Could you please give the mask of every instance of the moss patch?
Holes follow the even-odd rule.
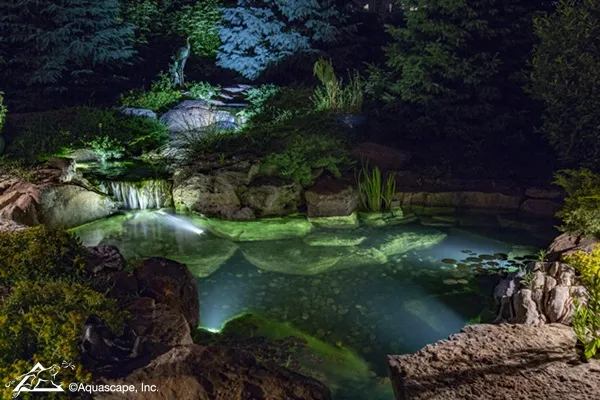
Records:
[[[421,230],[417,231],[411,231],[394,233],[390,233],[382,244],[377,249],[387,256],[404,253],[413,250],[429,248],[441,242],[447,235],[441,231],[433,230]]]
[[[348,216],[319,217],[309,218],[308,220],[314,225],[321,228],[330,229],[353,229],[359,227],[359,223],[358,216],[356,212],[355,212]]]

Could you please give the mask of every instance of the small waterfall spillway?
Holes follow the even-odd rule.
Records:
[[[100,190],[112,196],[121,203],[124,209],[135,210],[157,209],[160,208],[172,206],[171,183],[166,180],[158,179],[154,179],[137,182],[117,181],[106,181],[99,184]]]

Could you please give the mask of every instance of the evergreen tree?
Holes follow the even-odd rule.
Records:
[[[219,30],[222,44],[217,54],[218,65],[238,72],[248,79],[255,79],[268,67],[281,61],[285,58],[296,54],[315,50],[319,45],[335,42],[345,31],[340,26],[346,19],[332,0],[298,0],[294,1],[284,0],[238,0],[237,7],[224,9],[222,24]]]
[[[506,140],[509,133],[523,132],[523,126],[532,126],[531,103],[523,89],[527,76],[526,66],[535,38],[533,31],[533,18],[536,13],[547,9],[550,5],[548,0],[401,0],[406,26],[387,28],[394,41],[385,48],[388,59],[387,64],[396,76],[389,90],[403,103],[412,105],[416,113],[420,132],[433,132],[439,137],[464,140],[469,143],[483,143],[483,138],[497,136],[498,142]]]
[[[558,153],[561,160],[568,166],[582,166],[596,170],[600,168],[600,5],[597,0],[560,0],[556,13],[536,19],[535,29],[541,41],[535,48],[533,65],[532,84],[533,93],[544,102],[545,109],[541,131],[547,136]]]
[[[91,80],[96,80],[99,70],[110,71],[127,63],[135,53],[131,46],[132,26],[120,22],[119,0],[16,0],[0,2],[0,34],[4,39],[1,45],[5,58],[3,77],[9,87],[18,89],[35,88],[45,92],[60,91],[71,85],[82,85]]]

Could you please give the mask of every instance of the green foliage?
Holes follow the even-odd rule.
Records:
[[[341,177],[341,170],[350,164],[350,158],[344,142],[336,137],[303,133],[292,133],[292,134],[284,139],[284,150],[274,153],[269,153],[265,159],[265,163],[277,166],[282,176],[293,180],[305,187],[310,186],[313,182],[313,177],[312,173],[314,169],[322,168],[334,176]]]
[[[336,113],[343,113],[356,114],[361,112],[363,100],[363,84],[357,71],[349,75],[349,79],[348,84],[344,85],[343,80],[337,78],[331,62],[321,59],[314,63],[314,74],[323,86],[316,88],[313,101],[318,111],[330,111]]]
[[[556,173],[554,183],[564,188],[567,193],[564,206],[556,215],[564,224],[559,228],[564,231],[579,233],[585,235],[596,236],[600,236],[600,175],[594,173],[585,169],[579,170],[563,170]]]
[[[533,63],[532,84],[532,92],[546,104],[541,131],[547,136],[562,161],[568,165],[579,166],[596,169],[600,158],[600,115],[598,111],[600,103],[600,3],[593,0],[560,0],[558,4],[556,13],[540,17],[535,20],[535,31],[541,42],[535,47]]]
[[[215,56],[221,42],[218,31],[218,26],[221,22],[222,14],[220,10],[221,5],[219,1],[215,0],[202,0],[189,5],[184,6],[175,13],[173,27],[175,33],[182,37],[188,37],[190,41],[192,53],[198,56]]]
[[[568,255],[564,259],[569,265],[577,270],[580,274],[583,285],[588,292],[582,302],[576,302],[576,308],[573,323],[573,328],[584,348],[584,356],[588,359],[593,357],[599,354],[600,346],[600,248],[596,247],[590,254],[582,251]]]
[[[147,44],[150,39],[166,28],[165,23],[165,14],[168,8],[167,3],[160,0],[125,0],[121,2],[122,15],[125,21],[132,24],[135,28],[135,42],[138,44]]]
[[[66,279],[71,280],[82,277],[86,252],[77,238],[66,232],[49,229],[43,226],[39,226],[12,233],[0,233],[0,247],[2,251],[2,257],[0,257],[0,283],[9,283],[20,280],[51,281]]]
[[[20,0],[0,3],[0,29],[3,39],[0,50],[6,60],[2,82],[5,88],[12,87],[16,88],[31,87],[49,91],[60,91],[71,85],[81,85],[93,79],[97,85],[101,77],[108,78],[114,75],[115,69],[128,63],[135,54],[131,46],[133,26],[121,22],[119,0],[84,1],[72,2],[67,5],[55,0]]]
[[[46,367],[66,361],[74,363],[75,369],[62,368],[57,376],[65,386],[72,382],[90,382],[92,376],[81,367],[78,343],[83,325],[89,314],[96,314],[102,318],[110,329],[117,334],[122,334],[125,316],[118,308],[116,300],[108,299],[103,295],[79,284],[47,283],[28,281],[19,281],[11,288],[13,292],[0,304],[0,373],[7,382],[28,371],[38,362]],[[10,398],[12,389],[19,382],[14,382],[12,386],[2,384],[2,397]]]
[[[103,136],[98,138],[84,144],[90,147],[101,163],[105,163],[107,160],[114,159],[118,159],[122,157],[125,149],[117,140],[111,139],[107,136]]]
[[[367,165],[362,165],[357,177],[359,194],[362,208],[367,210],[376,212],[390,209],[393,198],[395,194],[396,184],[395,173],[389,174],[386,182],[382,181],[381,170],[377,167],[370,167]]]
[[[180,101],[182,95],[180,90],[173,88],[170,78],[166,73],[161,72],[151,86],[149,90],[131,90],[126,95],[122,95],[120,99],[120,104],[125,107],[142,108],[154,111],[163,111],[176,104]]]
[[[532,272],[528,272],[522,277],[520,282],[523,287],[527,289],[532,290],[534,289],[535,281],[535,277],[533,273]]]
[[[505,143],[508,135],[518,136],[531,133],[523,130],[530,122],[530,115],[525,110],[532,110],[531,101],[522,88],[526,82],[528,57],[535,41],[532,24],[534,15],[551,7],[551,2],[544,0],[513,0],[509,2],[479,0],[455,1],[403,0],[404,22],[398,26],[388,26],[388,31],[393,40],[385,49],[388,67],[394,75],[389,89],[399,102],[410,105],[413,113],[411,128],[415,135],[426,133],[438,137],[465,142],[476,142],[483,138]]]
[[[279,93],[281,89],[277,86],[272,84],[266,84],[258,87],[249,89],[245,93],[245,98],[249,104],[247,107],[238,113],[238,117],[245,121],[250,121],[264,112],[266,104],[271,98]]]
[[[191,82],[186,84],[186,89],[185,94],[189,97],[195,99],[208,101],[219,93],[221,89],[220,86],[214,86],[207,82]]]
[[[139,117],[124,116],[113,110],[96,109],[91,107],[76,107],[29,115],[23,118],[16,118],[7,123],[5,133],[10,138],[7,154],[13,158],[34,162],[56,154],[64,154],[66,149],[76,149],[85,147],[87,143],[105,136],[124,147],[127,155],[139,155],[143,152],[158,148],[168,140],[167,128],[159,121],[154,119]]]

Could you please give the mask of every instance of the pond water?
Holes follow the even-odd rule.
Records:
[[[115,244],[128,260],[157,256],[166,257],[186,264],[198,280],[201,326],[217,332],[227,320],[244,313],[253,313],[281,323],[288,323],[300,331],[337,349],[346,349],[354,355],[352,372],[330,369],[317,376],[331,388],[335,399],[390,400],[394,398],[386,369],[386,354],[409,353],[458,331],[465,325],[490,317],[493,306],[492,289],[498,278],[496,273],[485,273],[491,268],[513,268],[533,258],[532,254],[545,245],[520,233],[469,231],[452,228],[435,228],[412,225],[377,227],[362,226],[351,230],[328,230],[314,228],[303,218],[275,219],[259,223],[238,223],[219,221],[161,211],[139,211],[105,219],[74,229],[86,245]]]

